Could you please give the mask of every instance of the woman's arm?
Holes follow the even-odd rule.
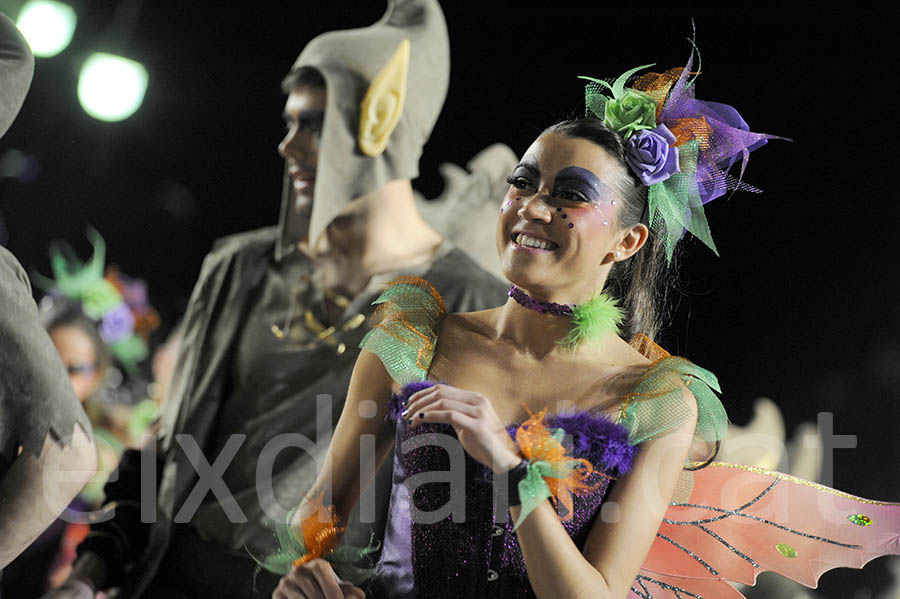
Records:
[[[696,405],[692,395],[685,389],[685,401],[693,409],[693,416],[665,436],[643,443],[630,473],[617,481],[604,503],[615,517],[605,521],[598,514],[582,553],[577,548],[560,523],[558,515],[548,500],[530,514],[517,530],[531,584],[538,597],[625,598],[654,540],[685,463],[696,423]],[[510,509],[514,519],[518,517],[519,507]]]
[[[374,475],[386,457],[393,441],[393,430],[385,423],[393,382],[378,356],[366,350],[362,350],[354,367],[346,401],[327,452],[322,469],[295,514],[291,525],[299,528],[301,520],[309,515],[309,506],[317,504],[324,491],[326,504],[331,502],[339,522],[346,523],[362,492],[371,480],[362,480],[361,464],[364,438],[375,437],[375,467],[369,475]],[[300,599],[324,597],[361,597],[365,594],[353,585],[338,581],[330,564],[321,558],[316,558],[291,570],[279,583],[272,595],[273,599]]]
[[[366,350],[361,350],[352,374],[346,401],[324,460],[324,464],[311,488],[304,499],[304,503],[318,498],[324,490],[335,508],[335,513],[340,522],[346,523],[361,494],[371,480],[363,480],[360,465],[361,459],[370,460],[368,455],[361,455],[361,451],[368,451],[373,437],[375,445],[375,467],[370,474],[375,474],[389,452],[393,442],[393,429],[385,422],[393,386],[393,382],[378,356]],[[294,518],[300,518],[301,509]]]

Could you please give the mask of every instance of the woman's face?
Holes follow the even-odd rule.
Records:
[[[98,387],[102,378],[95,349],[91,338],[87,333],[77,326],[60,326],[51,330],[49,334],[67,370],[71,382],[80,401],[84,403]]]
[[[613,254],[623,235],[616,226],[616,213],[622,202],[613,185],[622,168],[606,150],[588,140],[568,137],[554,133],[545,133],[538,138],[527,151],[509,179],[510,187],[500,208],[497,242],[504,275],[515,284],[543,300],[565,303],[582,303],[599,290],[612,263]]]

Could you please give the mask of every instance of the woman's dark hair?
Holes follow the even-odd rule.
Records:
[[[106,344],[100,336],[97,323],[83,312],[79,303],[64,299],[57,298],[53,300],[49,308],[43,309],[41,319],[48,334],[61,327],[74,327],[84,331],[91,341],[94,348],[97,369],[102,372],[111,365],[112,358]]]
[[[290,94],[294,89],[302,87],[313,87],[326,89],[326,83],[324,78],[318,70],[309,66],[302,66],[293,69],[286,75],[281,84],[282,91],[286,94]]]
[[[669,318],[667,296],[671,283],[676,277],[677,269],[675,264],[676,256],[669,263],[666,259],[664,238],[651,229],[648,240],[642,249],[629,259],[615,263],[611,270],[605,287],[611,295],[620,299],[626,312],[629,338],[641,332],[654,340]],[[621,174],[616,180],[615,185],[620,194],[623,204],[618,212],[617,223],[619,227],[627,228],[640,223],[647,225],[647,202],[648,188],[639,182],[625,162],[625,139],[592,116],[564,120],[544,130],[568,137],[588,140],[606,150],[621,166]]]

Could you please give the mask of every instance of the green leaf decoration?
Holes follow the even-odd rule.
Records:
[[[787,544],[780,543],[775,545],[776,548],[781,555],[788,558],[798,558],[798,553],[795,548]]]
[[[86,235],[93,246],[93,253],[90,261],[83,263],[79,260],[70,246],[64,243],[55,243],[51,245],[50,252],[51,265],[56,285],[62,293],[69,298],[78,299],[92,286],[98,281],[103,279],[106,249],[105,241],[96,229],[91,227],[87,230]]]
[[[678,147],[680,172],[674,174],[665,181],[649,186],[648,205],[651,227],[658,233],[665,234],[667,260],[671,260],[675,247],[686,229],[706,245],[718,256],[718,251],[712,238],[697,184],[696,175],[699,146],[695,139]]]

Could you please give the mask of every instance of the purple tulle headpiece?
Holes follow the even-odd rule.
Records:
[[[601,119],[607,126],[621,134],[626,140],[626,161],[634,174],[648,189],[648,213],[650,226],[666,240],[667,257],[671,259],[676,244],[687,230],[717,253],[702,206],[730,190],[761,191],[742,181],[750,152],[764,145],[768,139],[785,139],[770,135],[752,132],[737,110],[727,104],[696,100],[692,74],[695,53],[693,50],[685,67],[670,69],[663,73],[646,73],[637,78],[629,88],[624,85],[639,71],[654,66],[646,65],[629,70],[613,82],[586,77],[586,114]],[[741,164],[737,178],[728,173],[739,160]]]

